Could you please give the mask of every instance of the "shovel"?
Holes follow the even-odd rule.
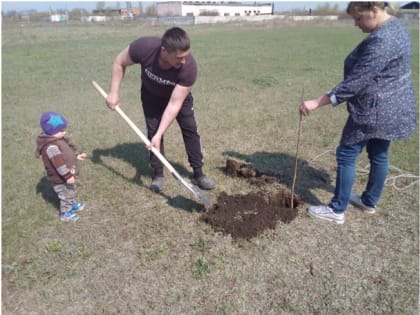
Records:
[[[175,178],[181,184],[194,195],[194,197],[203,203],[207,208],[211,205],[209,198],[196,186],[188,182],[183,178],[179,174],[160,152],[156,147],[150,147],[150,142],[147,137],[143,134],[121,109],[119,106],[115,106],[115,110],[128,124],[133,130],[150,149],[155,156],[159,159]],[[95,88],[106,100],[107,94],[100,86],[96,81],[92,81],[92,83]]]

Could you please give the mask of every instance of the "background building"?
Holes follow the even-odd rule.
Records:
[[[63,23],[68,22],[69,18],[68,14],[51,14],[50,17],[50,21],[53,22]]]
[[[157,8],[157,15],[160,16],[247,16],[268,15],[272,15],[274,7],[273,3],[264,3],[256,2],[253,4],[243,4],[239,2],[221,2],[199,1],[173,1],[169,2],[159,2],[156,4]]]
[[[415,1],[411,2],[410,2],[400,7],[400,15],[405,19],[419,19],[419,2]]]

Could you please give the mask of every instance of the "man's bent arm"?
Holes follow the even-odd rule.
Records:
[[[152,145],[159,148],[161,138],[167,130],[172,123],[176,118],[186,98],[190,92],[192,87],[187,87],[179,85],[176,85],[171,95],[170,99],[166,108],[164,112],[158,129],[155,135],[152,139]]]
[[[127,47],[119,53],[116,57],[113,63],[112,67],[111,80],[111,84],[110,91],[107,98],[107,103],[110,108],[114,108],[115,106],[119,105],[119,92],[121,83],[124,77],[127,66],[134,64],[129,55],[128,50],[129,52],[129,47]]]

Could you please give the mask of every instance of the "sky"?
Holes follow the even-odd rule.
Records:
[[[45,11],[62,9],[71,11],[72,9],[79,8],[90,11],[96,8],[98,1],[1,1],[2,11],[6,12],[13,11],[22,11],[34,9],[39,12]],[[333,5],[335,4],[339,4],[341,8],[345,8],[348,2],[346,1],[274,1],[275,5],[275,11],[289,11],[295,9],[305,9],[314,8],[329,3]],[[148,1],[132,1],[131,0],[132,6],[137,6],[139,2],[141,2],[144,9],[145,8],[154,2]],[[116,1],[106,1],[106,7],[111,7],[116,6]],[[126,1],[120,1],[120,8],[126,8]],[[263,2],[271,2],[269,1],[260,1]]]

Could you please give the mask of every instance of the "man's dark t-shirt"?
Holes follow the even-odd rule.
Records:
[[[186,59],[186,63],[179,69],[171,68],[167,70],[164,70],[159,67],[159,58],[162,42],[160,38],[156,37],[142,37],[132,42],[129,46],[129,55],[132,61],[141,65],[141,78],[144,89],[145,88],[152,94],[159,97],[169,99],[176,84],[189,87],[193,85],[197,77],[197,65],[193,56],[189,54]]]

